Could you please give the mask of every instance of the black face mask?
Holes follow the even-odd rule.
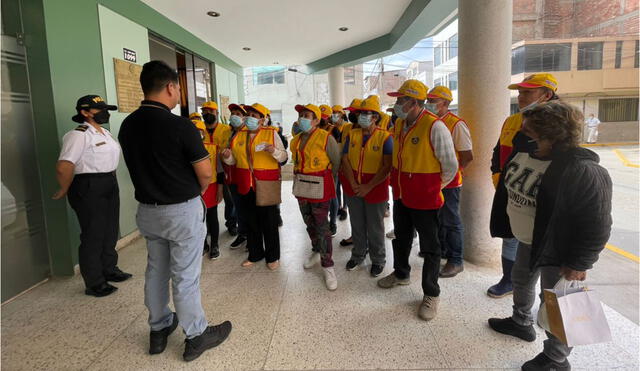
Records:
[[[353,112],[351,112],[348,114],[348,118],[349,122],[353,123],[357,123],[358,117],[357,119],[357,114]]]
[[[103,110],[99,112],[95,114],[94,114],[93,118],[95,122],[101,125],[109,122],[110,115],[108,111],[109,110]]]
[[[526,135],[521,131],[513,140],[514,147],[518,147],[520,149],[524,152],[526,152],[535,157],[535,153],[537,152],[538,148],[538,143],[530,137]]]
[[[203,120],[208,124],[213,124],[215,123],[217,118],[216,115],[209,113],[207,113],[203,115]]]

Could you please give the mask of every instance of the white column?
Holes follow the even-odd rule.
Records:
[[[513,5],[511,0],[459,0],[458,12],[459,22],[459,53],[458,58],[459,80],[459,114],[468,124],[472,135],[474,159],[470,166],[464,171],[464,184],[461,199],[461,214],[465,230],[465,258],[476,265],[499,266],[501,253],[501,240],[491,238],[489,232],[489,222],[494,190],[491,179],[490,162],[493,149],[498,139],[502,124],[509,113],[510,94],[506,86],[510,83],[511,67],[512,22],[512,9]]]
[[[329,70],[329,81],[330,103],[332,105],[344,105],[348,103],[345,100],[344,77],[344,67],[334,67]]]

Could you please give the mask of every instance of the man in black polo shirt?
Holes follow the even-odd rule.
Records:
[[[145,98],[140,107],[124,120],[118,137],[135,190],[135,198],[140,202],[136,219],[140,231],[147,241],[148,261],[145,277],[145,304],[149,311],[149,324],[151,328],[149,354],[157,354],[163,352],[167,344],[167,338],[180,323],[187,337],[183,357],[185,361],[194,360],[205,351],[222,343],[228,336],[231,330],[231,323],[226,321],[216,326],[208,326],[201,303],[199,281],[201,269],[202,249],[206,233],[205,219],[206,211],[200,195],[208,186],[212,173],[209,155],[203,145],[200,134],[189,120],[172,114],[170,110],[180,102],[180,89],[177,73],[162,61],[151,61],[143,66],[140,81]],[[174,304],[177,314],[169,309],[169,279],[171,279]]]

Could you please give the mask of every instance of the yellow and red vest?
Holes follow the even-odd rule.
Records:
[[[379,126],[382,130],[389,131],[389,127],[391,119],[391,118],[392,117],[385,113],[382,113],[380,121]]]
[[[217,165],[218,147],[216,144],[206,140],[209,136],[203,121],[197,120],[192,121],[200,133],[205,148],[209,154],[212,170],[212,178],[207,189],[202,196],[204,202],[207,208],[208,208],[218,205],[217,194],[217,171],[216,173]]]
[[[522,114],[523,113],[519,112],[508,117],[505,121],[501,130],[499,141],[499,159],[500,169],[504,169],[504,165],[511,154],[513,149],[513,139],[518,131],[521,129],[523,119]]]
[[[227,148],[229,144],[229,140],[232,134],[230,126],[222,123],[217,123],[212,134],[206,133],[205,139],[205,143],[212,143],[216,144],[220,148]]]
[[[376,128],[365,144],[363,129],[360,128],[351,130],[347,155],[348,159],[353,171],[354,177],[359,184],[365,184],[372,180],[383,165],[383,150],[384,144],[392,134],[380,128]],[[367,203],[378,203],[387,201],[389,197],[389,177],[387,176],[385,180],[373,188],[364,198]],[[347,180],[343,177],[342,184],[343,188],[346,194],[350,196],[356,196]]]
[[[451,133],[452,136],[456,126],[459,122],[463,120],[458,116],[449,111],[446,115],[441,118],[441,119],[447,127]],[[462,171],[459,166],[454,179],[444,188],[457,188],[462,186]],[[456,152],[456,157],[459,159],[457,151]]]
[[[320,176],[324,177],[324,193],[322,199],[304,199],[310,202],[315,203],[328,201],[336,196],[336,186],[335,188],[332,172],[332,165],[326,150],[328,140],[330,136],[328,131],[317,128],[313,128],[304,146],[300,147],[301,136],[304,134],[300,133],[293,138],[290,145],[294,167],[294,173],[299,174]]]
[[[435,155],[431,140],[431,132],[434,124],[439,118],[424,109],[416,123],[404,133],[405,123],[403,119],[398,119],[393,129],[394,145],[393,151],[391,181],[394,200],[401,199],[404,205],[410,208],[428,210],[440,209],[444,203],[444,199],[441,189],[441,164]]]
[[[241,130],[231,141],[231,150],[236,161],[232,177],[234,182],[237,186],[239,194],[247,194],[251,189],[255,189],[255,179],[262,180],[280,180],[280,165],[272,155],[266,151],[254,151],[257,145],[263,143],[274,145],[274,128],[265,126],[259,128],[257,132],[253,138],[250,137],[250,131],[246,129]],[[252,174],[249,164],[251,163],[253,170]],[[246,149],[249,145],[249,150]]]

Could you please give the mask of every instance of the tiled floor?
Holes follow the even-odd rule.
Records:
[[[494,333],[485,325],[489,316],[505,316],[510,313],[511,299],[492,300],[483,293],[497,278],[497,271],[467,264],[465,272],[456,278],[441,280],[442,298],[439,315],[433,322],[425,323],[415,316],[420,297],[420,258],[413,256],[413,284],[385,291],[378,288],[366,269],[350,272],[343,270],[350,250],[337,246],[337,242],[349,234],[348,222],[340,222],[334,255],[339,282],[338,291],[330,292],[325,289],[319,266],[306,272],[301,266],[310,248],[294,199],[287,199],[281,208],[286,225],[281,229],[282,265],[278,271],[270,272],[261,264],[248,270],[239,266],[245,255],[243,251],[231,251],[226,248],[232,239],[224,231],[221,236],[222,256],[218,261],[203,261],[202,283],[203,305],[211,323],[232,320],[234,328],[227,342],[190,363],[182,362],[183,336],[178,330],[171,336],[167,350],[161,355],[151,356],[147,354],[148,341],[147,312],[143,304],[143,291],[146,254],[144,241],[140,240],[120,251],[120,267],[136,276],[132,279],[118,285],[119,291],[106,299],[84,296],[81,277],[52,280],[2,307],[2,368],[8,370],[207,370],[240,369],[245,370],[344,369],[515,369],[541,351],[543,332],[538,331],[539,341],[528,343]],[[576,348],[570,359],[574,369],[603,370],[638,370],[639,327],[610,308],[604,307],[615,339],[610,343]],[[391,271],[390,258],[384,274]],[[391,256],[390,242],[386,255]]]

